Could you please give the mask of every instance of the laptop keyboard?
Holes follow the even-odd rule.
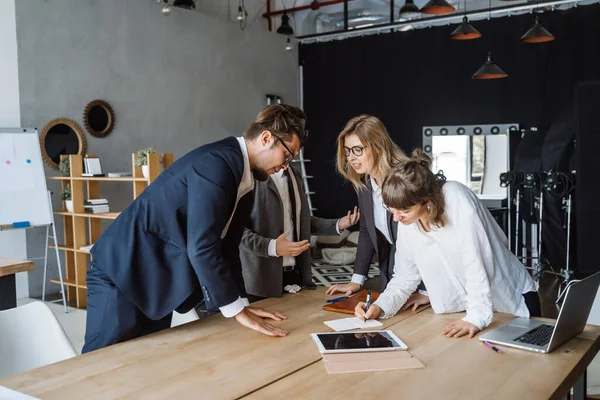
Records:
[[[527,332],[514,340],[517,342],[540,346],[546,346],[550,340],[554,329],[554,325],[543,324]]]

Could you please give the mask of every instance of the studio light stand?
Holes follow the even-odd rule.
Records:
[[[545,172],[529,172],[524,175],[523,188],[531,190],[530,194],[531,198],[530,218],[533,219],[535,207],[538,209],[538,220],[536,232],[536,242],[535,246],[536,250],[536,257],[531,256],[531,260],[537,260],[533,266],[528,268],[533,271],[533,278],[538,282],[544,271],[549,265],[542,257],[542,243],[543,221],[543,207],[544,203],[543,198],[543,189],[542,185],[544,180]],[[534,192],[535,188],[539,188],[537,202]]]
[[[570,269],[570,251],[571,229],[572,203],[572,194],[575,187],[575,170],[570,174],[550,171],[543,186],[544,191],[552,198],[558,198],[562,199],[563,208],[566,213],[566,231],[567,229],[565,265],[559,273],[551,272],[564,280],[559,286],[556,304],[560,303],[569,286],[579,280],[574,280],[574,271]]]
[[[518,256],[519,249],[518,242],[519,244],[520,200],[521,195],[520,191],[523,178],[522,172],[518,171],[509,171],[504,173],[500,174],[500,186],[504,188],[509,188],[508,192],[507,211],[508,212],[507,231],[509,250],[513,251],[511,235],[512,217],[512,205],[514,200],[515,208],[515,228],[514,232],[515,240],[515,246],[514,253]],[[513,201],[513,189],[515,192],[515,196]]]

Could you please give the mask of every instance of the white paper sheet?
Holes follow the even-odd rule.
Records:
[[[2,386],[0,386],[0,400],[40,400],[38,399],[22,393],[17,392]]]
[[[356,317],[349,317],[351,318],[346,318],[327,321],[323,322],[335,331],[342,331],[356,329],[371,328],[378,327],[383,325],[382,323],[376,320],[368,320],[365,322]]]

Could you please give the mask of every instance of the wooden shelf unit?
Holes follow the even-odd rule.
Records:
[[[93,214],[85,212],[84,204],[86,199],[100,199],[100,182],[127,182],[133,184],[133,199],[137,198],[149,184],[157,178],[161,171],[161,156],[157,153],[148,154],[148,161],[149,177],[144,178],[141,167],[135,167],[135,154],[132,154],[132,163],[133,177],[116,178],[100,177],[83,177],[83,155],[62,155],[61,159],[68,157],[70,164],[70,176],[66,177],[48,176],[47,180],[60,180],[61,190],[68,185],[71,186],[73,206],[73,212],[68,212],[63,201],[63,211],[54,211],[54,214],[62,216],[64,231],[64,242],[57,248],[65,253],[66,276],[64,280],[68,304],[80,308],[87,308],[87,296],[86,275],[91,256],[88,250],[80,250],[81,247],[94,243],[102,234],[101,220],[115,220],[121,212],[113,212]],[[165,170],[173,163],[173,153],[162,153],[162,166]],[[51,280],[52,283],[60,284],[60,280]]]

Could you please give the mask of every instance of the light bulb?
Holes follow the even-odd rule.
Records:
[[[288,52],[293,50],[293,48],[290,40],[288,37],[286,45],[285,50],[288,51]]]
[[[241,6],[238,6],[238,10],[237,21],[241,21],[240,22],[244,20],[244,14],[243,10]]]
[[[161,11],[163,15],[170,15],[170,14],[172,10],[167,1],[165,1],[162,6]]]

